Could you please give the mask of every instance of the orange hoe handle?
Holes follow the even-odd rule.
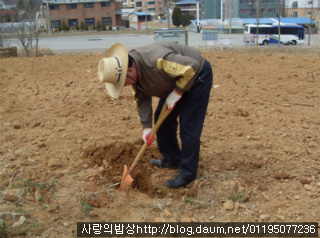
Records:
[[[127,187],[131,187],[133,180],[133,179],[130,174],[134,169],[144,153],[148,146],[147,142],[146,144],[145,142],[144,144],[137,155],[129,169],[128,171],[126,164],[125,166],[124,164],[124,169],[120,185],[120,190],[123,190],[127,188]],[[156,133],[159,128],[168,115],[169,115],[173,108],[169,110],[167,110],[167,103],[165,102],[163,106],[159,117],[150,134],[150,137],[148,138],[152,138]]]

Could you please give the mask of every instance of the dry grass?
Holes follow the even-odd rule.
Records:
[[[220,51],[232,53],[251,54],[277,55],[290,56],[303,56],[316,57],[320,57],[320,49],[314,47],[306,46],[287,46],[281,45],[279,48],[276,44],[276,46],[267,45],[269,46],[259,46],[239,47],[227,48],[221,49],[220,47],[216,48],[210,49],[204,47],[200,47],[199,51],[203,52],[208,51]]]
[[[50,55],[54,55],[54,54],[50,48],[41,48],[39,49],[38,50],[38,56]],[[21,49],[18,49],[18,57],[27,57],[26,51]],[[33,57],[36,56],[36,50],[34,49],[29,49],[29,57]]]

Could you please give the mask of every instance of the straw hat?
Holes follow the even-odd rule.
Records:
[[[98,74],[100,81],[104,82],[108,93],[112,98],[118,98],[121,93],[126,81],[126,77],[128,68],[128,53],[126,47],[121,43],[116,43],[107,50],[106,54],[106,58],[101,59],[98,66]]]

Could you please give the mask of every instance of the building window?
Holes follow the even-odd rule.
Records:
[[[51,21],[51,27],[53,28],[57,28],[61,27],[61,21],[59,20],[53,20],[55,21]]]
[[[157,10],[154,8],[147,8],[147,11],[153,12]]]
[[[298,12],[293,12],[293,17],[298,17]]]
[[[84,8],[94,8],[94,3],[84,3]]]
[[[74,27],[78,26],[78,20],[76,19],[69,19],[68,22],[68,26],[70,27]]]
[[[147,5],[155,5],[155,1],[149,1],[148,0]]]
[[[313,1],[308,1],[309,6],[310,5],[313,5]]]
[[[49,5],[49,9],[52,10],[59,10],[59,5]]]
[[[86,18],[85,21],[85,25],[88,26],[95,26],[95,19],[93,18]]]
[[[136,2],[136,7],[142,7],[142,2]]]
[[[298,2],[293,2],[292,5],[293,8],[298,8]]]
[[[101,2],[101,7],[110,7],[111,6],[111,2]]]
[[[77,4],[67,4],[67,9],[76,9],[77,8]]]
[[[103,18],[102,19],[102,24],[105,25],[112,25],[112,18],[110,17],[105,17]]]
[[[312,15],[312,12],[311,11],[307,11],[307,15],[310,16]]]

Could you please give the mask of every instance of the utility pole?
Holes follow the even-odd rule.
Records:
[[[280,14],[280,0],[279,0],[278,5],[278,46],[280,49],[280,33],[281,35],[280,29],[281,31],[280,24],[281,17]]]
[[[233,2],[234,1],[230,0],[230,14],[229,29],[229,34],[231,34],[232,28],[232,22],[233,8]]]
[[[147,19],[148,21],[147,16],[147,0],[145,0],[145,15],[146,27],[146,31],[147,29]]]
[[[170,1],[168,0],[166,0],[167,10],[167,26],[169,30],[170,28]]]
[[[48,34],[49,38],[51,38],[51,28],[50,23],[49,10],[49,6],[48,1],[50,0],[47,0],[46,7],[47,5],[47,10],[46,14],[47,18],[47,22]]]
[[[197,33],[200,33],[200,29],[199,16],[199,3],[196,4],[197,16]]]

